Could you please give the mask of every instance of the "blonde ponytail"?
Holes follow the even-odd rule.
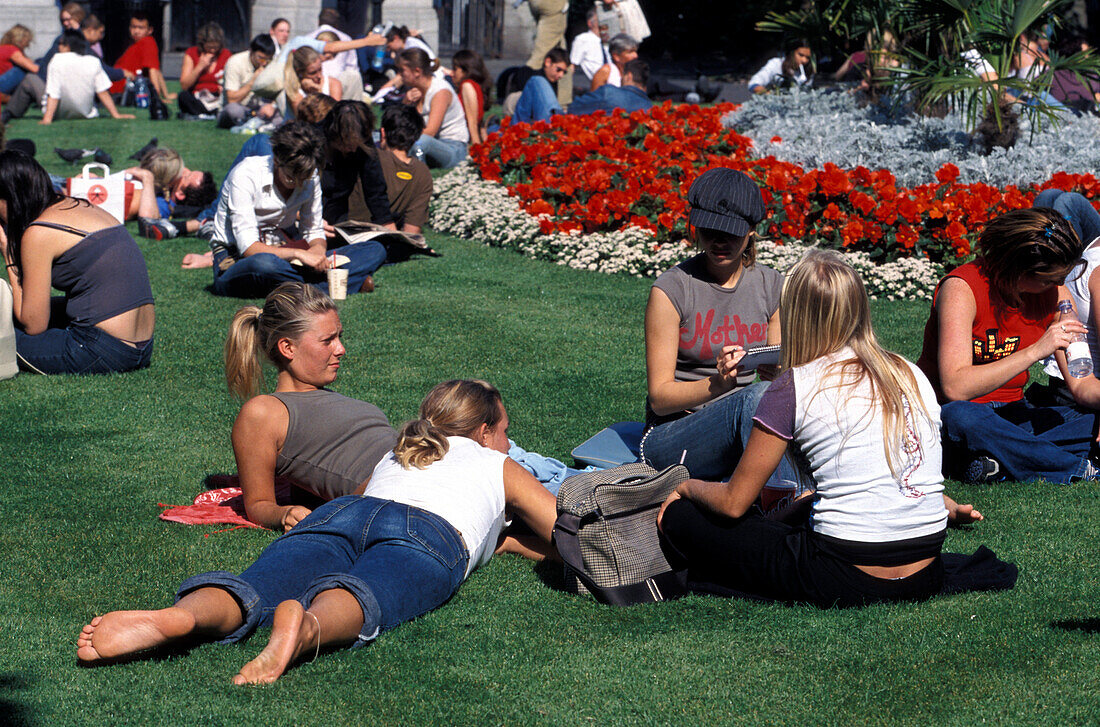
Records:
[[[472,438],[484,424],[494,429],[503,418],[504,410],[501,395],[497,389],[487,382],[480,380],[450,380],[437,385],[426,396],[420,407],[420,418],[405,424],[401,429],[393,454],[404,469],[414,468],[423,469],[444,456],[449,449],[448,436],[463,436]]]
[[[426,419],[417,419],[406,423],[402,426],[394,450],[396,459],[405,470],[411,467],[422,469],[442,458],[449,450],[449,443],[444,434]]]
[[[278,286],[267,296],[262,310],[254,306],[247,306],[238,310],[231,322],[224,349],[226,381],[230,392],[243,401],[260,393],[264,387],[261,352],[281,371],[286,363],[278,351],[278,342],[283,339],[298,341],[304,333],[310,329],[317,316],[337,309],[329,297],[311,285],[300,282],[287,282]]]
[[[225,373],[227,385],[231,393],[239,399],[246,400],[256,395],[263,387],[263,373],[260,359],[259,332],[261,309],[255,306],[247,306],[238,310],[232,320],[224,348]]]

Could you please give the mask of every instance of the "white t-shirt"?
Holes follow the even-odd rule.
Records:
[[[335,54],[334,58],[328,61],[324,61],[322,65],[323,70],[326,75],[337,78],[345,71],[359,71],[359,65],[356,51],[350,50]],[[315,40],[321,32],[333,32],[340,41],[351,41],[352,37],[328,24],[323,24],[310,34]]]
[[[992,65],[988,63],[977,49],[970,49],[962,53],[961,57],[971,71],[977,76],[993,73],[996,73]]]
[[[1100,342],[1097,337],[1096,328],[1097,323],[1092,317],[1091,296],[1088,286],[1091,276],[1100,266],[1100,247],[1095,246],[1100,238],[1089,242],[1081,257],[1085,265],[1069,274],[1064,282],[1074,302],[1077,318],[1088,327],[1086,338],[1090,348],[1095,373],[1099,373],[1096,368],[1100,362]],[[1062,379],[1062,374],[1053,355],[1046,359],[1044,369],[1047,374],[1058,379]]]
[[[827,536],[860,543],[882,543],[934,535],[946,528],[947,514],[943,498],[942,453],[940,438],[940,410],[931,384],[917,366],[905,361],[914,376],[929,420],[916,408],[907,415],[907,451],[894,453],[896,476],[890,471],[883,445],[884,425],[881,406],[873,406],[870,382],[866,379],[854,386],[837,387],[831,365],[855,355],[847,348],[790,370],[789,377],[781,375],[766,392],[758,410],[758,423],[772,430],[766,421],[773,416],[769,398],[789,400],[790,392],[781,390],[793,381],[794,418],[791,434],[809,463],[819,497],[813,505],[812,525],[815,531]],[[774,433],[785,438],[785,433],[776,429]]]
[[[443,90],[450,91],[450,101],[444,116],[443,122],[435,138],[442,140],[450,140],[468,143],[470,139],[464,111],[457,93],[447,82],[437,77],[433,76],[430,86],[424,98],[422,116],[426,124],[428,123],[432,102],[436,94]]]
[[[230,56],[225,65],[222,81],[224,91],[238,91],[244,86],[256,70],[251,61],[249,49]],[[254,97],[254,93],[250,92],[245,97],[237,102],[247,106]],[[224,102],[228,103],[227,97]]]
[[[570,56],[570,62],[581,70],[588,79],[592,79],[601,66],[610,63],[610,56],[606,53],[600,36],[592,31],[587,31],[578,35],[574,38]]]
[[[784,57],[780,56],[771,59],[749,79],[748,86],[751,91],[754,86],[762,86],[770,88],[782,82]],[[811,80],[807,75],[804,66],[800,65],[793,80],[799,87],[812,85]]]
[[[99,114],[95,104],[97,93],[107,91],[111,85],[111,81],[103,70],[99,58],[93,55],[81,55],[71,52],[59,52],[54,55],[47,68],[46,85],[46,97],[59,99],[55,119],[97,118]]]
[[[316,171],[308,182],[298,188],[285,200],[275,186],[273,156],[247,157],[232,168],[225,181],[218,205],[214,223],[215,227],[212,246],[227,249],[233,257],[240,257],[255,241],[276,246],[285,245],[285,238],[278,232],[298,225],[298,237],[307,241],[324,237],[322,218],[322,198],[320,181]]]
[[[468,437],[447,437],[450,447],[444,457],[423,469],[403,469],[392,452],[378,463],[363,495],[414,506],[441,516],[460,533],[469,553],[467,576],[477,567],[489,561],[495,550],[504,522],[505,509],[504,466],[506,455],[478,444]]]

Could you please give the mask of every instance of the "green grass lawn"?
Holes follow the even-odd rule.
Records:
[[[923,604],[834,611],[693,597],[666,604],[618,610],[555,591],[556,569],[502,556],[476,572],[447,606],[358,650],[339,652],[298,667],[267,688],[234,688],[229,679],[266,641],[266,632],[239,646],[204,645],[186,653],[93,670],[75,665],[75,635],[93,615],[120,608],[165,606],[184,577],[210,569],[242,570],[275,535],[271,532],[183,526],[159,521],[157,503],[186,504],[201,490],[204,475],[233,470],[228,430],[238,408],[225,390],[219,359],[227,323],[240,302],[209,295],[210,271],[180,271],[180,256],[203,248],[197,240],[142,241],[156,296],[158,321],[153,366],[142,372],[108,377],[18,377],[0,384],[0,493],[0,724],[560,724],[571,723],[788,724],[1100,724],[1100,591],[1096,532],[1100,529],[1100,487],[1002,484],[988,489],[950,484],[958,500],[976,502],[988,518],[980,526],[948,533],[947,549],[970,552],[983,542],[1021,568],[1014,591],[938,598]],[[468,241],[430,235],[442,258],[416,260],[379,271],[377,292],[340,303],[348,350],[335,390],[375,402],[397,423],[412,416],[428,387],[445,378],[477,376],[499,385],[511,413],[513,437],[525,447],[566,459],[571,448],[608,422],[641,417],[644,388],[642,317],[648,282],[569,270]],[[9,136],[35,138],[41,160],[52,173],[73,170],[52,153],[53,146],[103,146],[119,162],[153,136],[181,151],[188,165],[222,174],[244,138],[198,123],[99,120],[39,126],[31,118],[10,125]],[[915,358],[927,306],[922,303],[875,303],[875,326],[888,346]]]

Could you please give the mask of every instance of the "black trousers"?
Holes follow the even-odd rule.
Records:
[[[810,602],[820,607],[854,607],[877,602],[922,600],[942,591],[943,565],[939,556],[929,566],[906,578],[894,580],[876,578],[825,552],[818,546],[814,532],[807,525],[793,526],[752,514],[734,520],[703,511],[694,503],[681,498],[668,507],[661,523],[671,560],[683,559],[673,567],[687,566],[689,579],[700,590],[718,594],[751,596],[777,600]]]
[[[181,112],[194,115],[210,114],[211,113],[194,94],[188,91],[180,91],[177,97],[177,102]]]

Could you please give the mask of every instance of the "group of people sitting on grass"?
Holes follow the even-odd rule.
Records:
[[[1093,262],[1080,237],[1100,233],[1100,215],[1074,196],[1052,191],[1037,201],[1051,205],[1005,213],[982,231],[978,258],[947,275],[936,291],[918,364],[884,349],[876,339],[863,281],[838,253],[813,250],[783,276],[755,261],[756,228],[766,217],[760,190],[744,173],[719,167],[703,173],[689,189],[690,227],[700,253],[662,274],[653,285],[646,311],[647,421],[639,458],[657,469],[681,462],[692,475],[666,500],[655,522],[670,560],[687,568],[691,582],[750,596],[808,602],[825,607],[926,599],[944,588],[942,549],[947,525],[981,521],[980,512],[945,495],[944,476],[975,481],[1042,478],[1061,483],[1096,476],[1088,456],[1097,418],[1087,394],[1097,385],[1094,373],[1070,377],[1064,352],[1075,336],[1090,331],[1077,317],[1090,318]],[[217,570],[184,580],[173,606],[157,610],[117,611],[92,619],[79,636],[77,658],[89,664],[108,663],[184,639],[241,641],[262,625],[273,627],[268,644],[233,680],[237,683],[272,682],[297,660],[328,648],[363,645],[385,630],[442,605],[473,570],[499,551],[553,559],[554,496],[508,456],[508,415],[499,392],[485,381],[446,381],[428,392],[417,419],[395,431],[377,407],[330,391],[345,353],[340,317],[332,301],[315,285],[289,281],[235,315],[226,344],[226,377],[231,391],[245,400],[233,428],[232,440],[248,518],[283,533],[240,576]],[[65,224],[78,212],[97,235],[98,212],[64,200],[35,215],[33,225]],[[1050,357],[1066,384],[1042,388],[1043,402],[1023,390],[1030,365]],[[801,492],[796,506],[777,517],[760,510],[761,491],[776,481]],[[742,367],[747,350],[765,343],[781,344],[780,367]],[[4,259],[48,267],[50,252],[7,243]],[[275,478],[286,478],[312,498],[307,505],[276,501]],[[262,394],[261,356],[278,371],[274,394]],[[52,251],[76,244],[74,231]]]

